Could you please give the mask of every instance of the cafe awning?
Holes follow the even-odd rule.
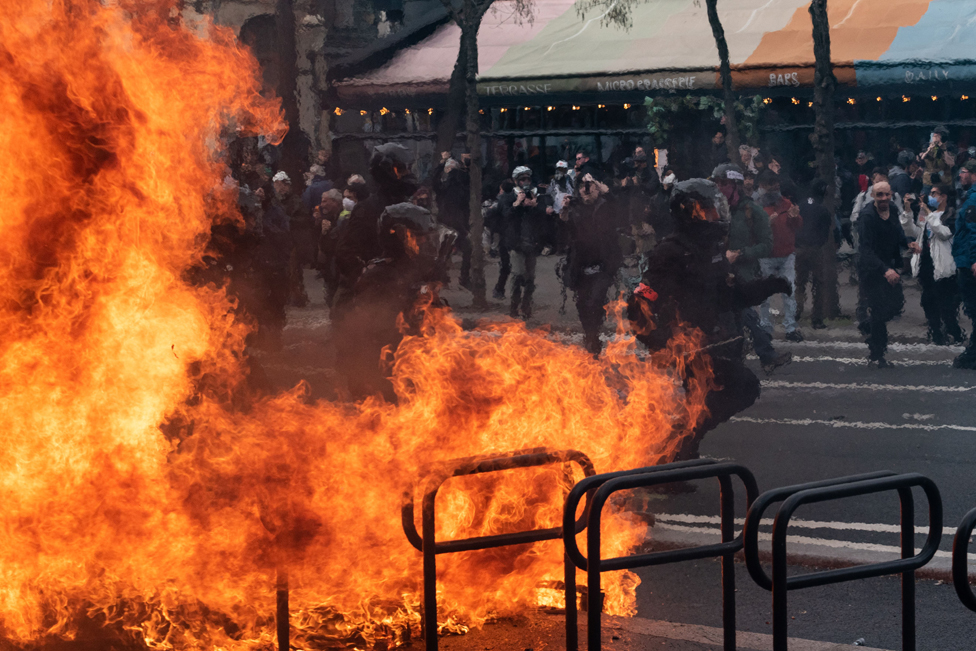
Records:
[[[605,93],[709,90],[719,87],[718,58],[704,3],[691,0],[653,0],[632,5],[632,28],[626,29],[603,24],[603,12],[579,13],[572,0],[534,0],[535,12],[532,22],[517,22],[509,3],[500,0],[486,17],[479,36],[479,94],[491,97],[546,95],[579,92],[597,95]],[[829,6],[832,58],[839,83],[853,87],[919,88],[920,92],[976,83],[976,64],[973,44],[976,40],[976,3],[971,0],[832,0]],[[809,0],[740,0],[719,3],[718,7],[729,46],[735,88],[744,91],[783,87],[811,87],[813,80],[813,50]],[[341,100],[445,92],[459,48],[459,28],[448,23],[426,39],[398,53],[389,63],[360,77],[341,80],[336,84]]]

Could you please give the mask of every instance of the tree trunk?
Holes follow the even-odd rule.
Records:
[[[823,203],[832,214],[834,208],[836,175],[835,164],[834,119],[834,90],[836,82],[831,63],[829,26],[826,0],[812,0],[809,9],[812,21],[815,64],[814,91],[814,103],[815,119],[813,145],[815,151],[817,167],[817,176],[827,182],[827,194]]]
[[[278,72],[278,92],[281,98],[285,118],[288,124],[288,131],[280,147],[281,159],[281,168],[291,177],[293,190],[300,194],[304,188],[304,174],[307,163],[308,142],[301,130],[297,91],[298,68],[297,63],[296,24],[293,4],[292,0],[277,0],[275,20],[279,55]]]
[[[728,47],[723,28],[717,10],[717,0],[706,0],[707,14],[718,51],[720,62],[720,74],[724,95],[724,103],[726,134],[726,142],[728,149],[730,161],[735,162],[739,160],[738,150],[740,143],[738,128],[735,113],[735,97],[733,91]]]
[[[462,28],[462,33],[467,32],[467,40],[462,36],[462,43],[467,42],[466,90],[465,94],[466,106],[467,148],[470,154],[470,211],[469,222],[472,251],[471,260],[471,288],[473,295],[473,306],[480,310],[487,309],[486,284],[484,265],[484,251],[482,242],[484,223],[481,205],[482,183],[482,165],[479,105],[476,82],[478,70],[478,49],[477,38],[482,16],[471,0],[466,0],[465,5],[465,24]]]
[[[449,82],[447,101],[447,110],[437,127],[437,146],[435,158],[439,160],[439,156],[442,151],[450,151],[453,147],[457,134],[461,129],[462,119],[465,113],[467,72],[467,33],[463,30],[457,60]]]

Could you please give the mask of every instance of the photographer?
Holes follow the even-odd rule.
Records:
[[[617,213],[606,199],[607,186],[593,179],[592,174],[586,174],[579,181],[578,196],[574,196],[560,216],[569,226],[570,240],[565,279],[566,287],[574,292],[575,301],[584,333],[584,342],[587,350],[598,356],[602,348],[600,333],[605,317],[608,292],[623,261],[619,235],[622,224],[617,218]]]
[[[512,177],[516,184],[514,200],[500,205],[504,224],[502,236],[504,246],[510,251],[513,274],[510,315],[518,319],[520,310],[522,318],[527,319],[531,317],[537,257],[541,249],[550,216],[547,210],[552,210],[548,195],[532,185],[532,173],[528,167],[520,166],[513,171]]]
[[[948,136],[948,130],[943,126],[939,126],[931,133],[929,146],[920,157],[924,166],[923,179],[923,193],[927,193],[934,183],[931,175],[938,174],[938,179],[946,179],[951,178],[950,173],[955,161],[955,157],[947,148],[944,143]]]

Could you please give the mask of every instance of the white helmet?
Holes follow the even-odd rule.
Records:
[[[517,180],[518,177],[527,174],[531,176],[531,169],[525,166],[518,166],[513,170],[512,177],[513,180]]]
[[[275,182],[282,182],[291,183],[290,177],[283,171],[279,171],[273,176],[272,181]]]

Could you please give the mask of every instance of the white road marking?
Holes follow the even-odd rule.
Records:
[[[866,366],[869,360],[866,358],[851,358],[824,356],[810,357],[812,356],[794,356],[791,361],[800,363],[821,362],[832,362],[850,365]],[[940,360],[915,360],[895,359],[891,360],[895,366],[951,366],[952,359]],[[755,360],[759,360],[755,354],[749,354],[748,359]]]
[[[835,341],[820,341],[806,340],[801,342],[775,341],[776,346],[785,346],[790,348],[799,347],[846,349],[868,351],[867,343],[841,340]],[[952,346],[939,346],[929,343],[889,343],[888,349],[893,352],[910,352],[914,353],[929,352],[938,352],[959,353],[964,350],[964,346],[960,345]]]
[[[821,425],[836,428],[849,428],[873,430],[888,430],[909,429],[929,431],[950,430],[966,432],[976,432],[976,427],[951,424],[937,424],[903,423],[899,424],[880,422],[871,422],[836,420],[810,419],[790,419],[758,418],[739,416],[735,416],[730,419],[731,422],[742,422],[760,424],[796,425],[800,426]]]
[[[973,391],[976,386],[941,386],[937,385],[929,386],[859,383],[792,382],[773,380],[764,380],[760,383],[763,388],[776,389],[826,389],[882,391],[904,391],[930,393],[935,392],[948,392],[952,393]]]
[[[861,531],[877,533],[900,533],[900,526],[877,523],[846,522],[836,521],[812,521],[800,519],[790,519],[790,527],[817,529],[829,529],[845,531]],[[677,514],[657,513],[653,515],[657,521],[666,522],[673,522],[687,524],[709,524],[720,525],[722,519],[718,516],[706,516],[687,514]],[[772,526],[773,518],[766,518],[760,521],[760,526]],[[735,523],[740,526],[744,524],[744,518],[736,518]]]
[[[652,620],[636,617],[617,617],[603,615],[604,629],[616,629],[635,634],[675,640],[686,641],[703,645],[722,647],[723,641],[723,629],[707,626]],[[772,636],[767,634],[736,631],[736,648],[754,651],[767,651],[773,647]],[[788,638],[789,651],[835,651],[843,646],[838,644],[797,638]],[[868,647],[856,647],[861,651],[886,651],[882,649]]]
[[[852,549],[850,550],[896,554],[899,558],[902,550],[898,546],[811,537],[807,536],[787,535],[787,542],[793,544],[800,544],[813,545],[835,549]],[[662,523],[655,525],[655,528],[687,533],[719,535],[715,529],[695,526],[677,525]],[[767,542],[772,540],[772,534],[760,532],[757,537],[759,541]],[[951,559],[952,555],[950,551],[936,551],[935,557]],[[739,531],[734,534],[738,535]]]

